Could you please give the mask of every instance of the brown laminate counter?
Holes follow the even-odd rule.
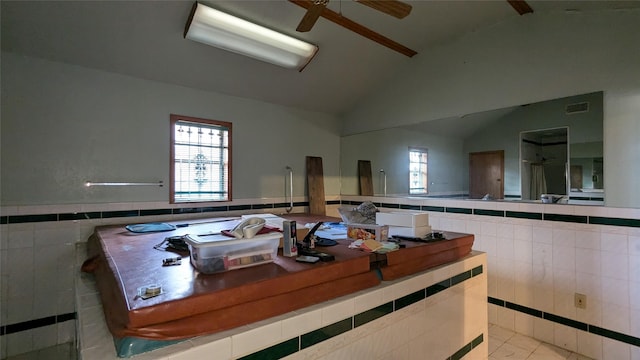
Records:
[[[180,265],[162,267],[162,260],[176,254],[154,249],[165,237],[195,233],[214,232],[232,228],[238,221],[225,222],[195,225],[166,232],[141,234],[128,232],[122,225],[97,227],[88,244],[89,254],[92,258],[85,268],[91,268],[96,277],[109,329],[117,338],[130,336],[149,339],[166,340],[180,339],[220,331],[261,320],[377,285],[381,280],[370,270],[368,254],[352,250],[342,246],[334,246],[329,252],[335,256],[336,261],[312,264],[298,263],[295,259],[278,256],[273,263],[208,275],[199,273],[191,264],[187,255]],[[156,283],[162,286],[162,295],[145,299],[138,297],[138,288]]]
[[[443,232],[445,239],[426,243],[406,241],[402,241],[402,244],[407,247],[395,251],[384,254],[386,262],[380,269],[382,280],[394,280],[406,276],[440,265],[460,259],[470,253],[474,240],[474,236],[470,234],[466,234],[450,232]]]
[[[474,240],[474,235],[454,232],[442,232],[445,239],[426,243],[402,240],[403,248],[384,254],[370,253],[371,267],[379,269],[382,280],[393,280],[419,272],[440,265],[460,259],[470,253]],[[313,223],[318,221],[333,222],[340,222],[340,218],[305,214],[294,214],[283,216],[291,220],[295,220],[299,223]],[[340,239],[339,244],[347,246],[352,241]],[[321,248],[322,252],[331,248]]]
[[[88,242],[88,253],[90,257],[83,268],[95,274],[109,330],[117,338],[131,337],[156,340],[175,340],[217,332],[258,321],[378,285],[381,280],[392,280],[419,272],[466,256],[471,250],[473,235],[444,232],[446,240],[430,243],[418,243],[403,241],[406,247],[386,254],[372,254],[348,248],[351,240],[338,240],[338,246],[318,248],[335,256],[335,261],[311,264],[296,262],[294,258],[282,257],[281,249],[274,262],[215,274],[201,274],[191,264],[188,254],[184,254],[181,265],[162,267],[162,260],[177,255],[153,248],[167,237],[189,234],[205,234],[233,228],[239,220],[231,218],[226,221],[214,222],[225,218],[192,220],[189,225],[172,231],[153,233],[131,233],[122,225],[97,227]],[[297,221],[299,230],[305,224],[319,221],[338,222],[339,218],[302,214],[288,214],[281,217]],[[152,284],[162,285],[162,294],[145,300],[138,296],[138,288]]]

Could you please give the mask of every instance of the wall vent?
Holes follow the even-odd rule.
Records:
[[[566,108],[566,114],[572,114],[588,112],[589,110],[589,102],[579,102],[581,103],[576,103],[567,105]]]

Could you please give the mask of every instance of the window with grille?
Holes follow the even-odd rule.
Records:
[[[231,157],[231,123],[175,115],[171,115],[171,171],[170,190],[172,203],[189,202],[225,201],[231,200],[230,185],[231,181],[230,161]]]
[[[427,170],[428,160],[428,154],[426,148],[409,147],[409,194],[424,194],[428,193],[428,174]]]

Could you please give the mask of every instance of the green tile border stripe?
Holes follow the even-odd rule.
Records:
[[[574,328],[584,331],[588,331],[588,326],[586,323],[575,320],[561,316],[556,315],[549,313],[543,312],[543,319],[552,321],[553,322],[561,324]]]
[[[450,286],[454,286],[458,284],[471,278],[472,276],[472,271],[470,270],[457,275],[452,277],[450,280],[451,280]]]
[[[71,221],[125,217],[140,217],[158,215],[218,213],[231,211],[261,209],[277,209],[289,207],[290,203],[261,203],[260,204],[230,205],[183,208],[166,208],[131,210],[64,213],[9,215],[0,216],[0,224],[10,224],[61,221]],[[481,209],[405,204],[375,203],[376,206],[392,209],[404,209],[417,211],[442,212],[471,215],[479,215],[549,221],[556,221],[576,223],[630,227],[640,227],[640,219],[557,214],[547,213],[493,210]],[[363,201],[332,200],[326,201],[326,205],[359,205]],[[309,206],[309,202],[295,202],[293,207],[304,207]]]
[[[426,296],[428,297],[436,294],[450,287],[451,283],[451,279],[448,279],[432,285],[426,288]]]
[[[472,350],[481,344],[484,340],[484,336],[485,335],[481,334],[478,336],[473,340],[464,346],[455,353],[446,359],[447,360],[459,360],[461,359]]]
[[[426,289],[422,289],[412,293],[404,296],[395,300],[394,303],[394,312],[408,306],[425,299],[426,297]]]
[[[287,356],[299,351],[299,339],[300,338],[296,337],[268,348],[262,350],[243,357],[238,358],[238,360],[276,360]]]
[[[246,360],[278,359],[322,342],[399,310],[424,299],[450,287],[472,278],[483,273],[483,264],[470,270],[465,271],[452,277],[412,293],[400,297],[394,300],[357,314],[353,316],[277,344],[240,358]],[[483,342],[484,336],[480,335],[453,354],[446,360],[458,360],[474,348]],[[434,292],[429,292],[429,288],[438,289]]]
[[[546,221],[555,221],[575,223],[629,227],[640,227],[640,219],[626,218],[601,217],[597,216],[574,215],[534,212],[511,211],[465,208],[437,206],[429,206],[423,205],[419,207],[421,211],[432,212],[441,212],[461,214],[490,216],[501,217],[526,219]],[[397,204],[389,204],[384,203],[375,205],[392,209],[414,207],[413,205]]]
[[[441,206],[421,206],[421,210],[423,211],[438,212],[445,212],[445,208]]]
[[[537,317],[541,318],[544,316],[543,315],[542,311],[525,306],[509,302],[504,302],[501,306],[507,307],[507,308],[521,312]]]
[[[319,329],[304,334],[300,336],[300,350],[304,349],[344,333],[353,329],[353,317],[351,317],[323,327]]]
[[[24,331],[35,329],[41,327],[52,325],[76,319],[78,314],[74,312],[72,313],[68,313],[50,316],[12,324],[4,325],[0,325],[0,336],[2,336]]]
[[[473,211],[475,215],[493,216],[498,217],[505,217],[505,211],[499,210],[476,209],[475,209]]]
[[[603,217],[595,217],[591,216],[593,217],[589,217],[589,224],[608,225],[617,226],[636,227],[640,227],[640,219],[613,218]]]
[[[640,338],[618,332],[606,329],[593,325],[589,325],[589,332],[595,334],[627,343],[635,346],[640,347]]]
[[[23,215],[9,216],[7,217],[9,225],[10,224],[36,222],[58,221],[58,214],[40,214],[36,215]]]
[[[400,209],[409,210],[421,210],[421,206],[419,205],[402,205],[401,203],[400,208]]]
[[[498,306],[504,307],[536,317],[567,326],[590,333],[629,344],[640,347],[640,338],[630,335],[607,329],[594,325],[546,312],[536,309],[506,301],[498,298],[488,297],[488,303]]]
[[[395,209],[400,209],[402,205],[400,204],[396,204],[382,203],[378,203],[380,204],[376,204],[376,206]]]
[[[511,211],[506,211],[506,217],[537,220],[542,220],[542,213],[525,212]]]
[[[472,277],[479,275],[483,273],[483,267],[484,266],[480,265],[471,270],[472,274]]]
[[[0,216],[0,224],[12,224],[25,223],[46,222],[69,221],[115,218],[141,217],[148,216],[186,214],[198,214],[216,212],[225,212],[241,210],[264,209],[276,209],[289,207],[290,203],[263,203],[261,204],[233,205],[181,208],[163,208],[151,209],[83,212],[17,215]],[[293,207],[300,207],[309,206],[309,202],[296,202]],[[327,205],[332,205],[339,204],[342,202],[333,200],[331,201],[326,201]]]
[[[363,312],[358,314],[354,315],[354,328],[360,326],[384,316],[389,314],[394,311],[394,302],[390,301],[377,307]]]
[[[548,213],[544,213],[543,216],[543,220],[550,221],[558,221],[563,222],[580,223],[587,224],[588,222],[588,216],[573,215],[557,214]]]
[[[466,214],[473,214],[473,209],[469,208],[448,207],[447,208],[446,206],[445,210],[447,213]]]

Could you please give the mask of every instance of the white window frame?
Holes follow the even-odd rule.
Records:
[[[409,149],[409,194],[411,195],[428,194],[428,152],[427,148],[410,146]]]

